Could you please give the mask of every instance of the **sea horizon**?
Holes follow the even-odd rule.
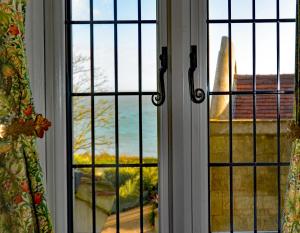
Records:
[[[118,150],[120,156],[137,157],[142,153],[144,158],[157,158],[157,108],[151,103],[151,96],[142,96],[142,125],[139,124],[139,96],[118,96],[118,134],[119,146]],[[104,100],[106,105],[110,105],[112,113],[107,122],[95,128],[95,137],[102,137],[107,139],[110,143],[95,146],[95,155],[108,154],[114,156],[116,153],[116,139],[115,135],[116,131],[115,110],[115,98],[110,96],[108,97],[100,97],[102,102]],[[76,153],[77,155],[91,153],[90,148],[87,150],[83,150],[79,149]],[[86,120],[78,127],[74,127],[75,134],[76,136],[76,129],[78,132],[82,129],[82,125],[86,124],[87,120]],[[141,143],[139,136],[140,126],[142,126],[141,134],[142,138]],[[98,111],[102,109],[100,108],[94,111]],[[141,146],[142,151],[139,150]]]

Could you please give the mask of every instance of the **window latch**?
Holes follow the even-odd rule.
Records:
[[[167,47],[162,47],[162,52],[159,58],[161,62],[161,67],[159,70],[158,91],[154,94],[152,96],[152,102],[156,107],[163,105],[163,104],[165,101],[166,96],[165,94],[165,90],[164,75],[168,68],[168,56]]]
[[[205,93],[203,89],[199,88],[196,88],[195,90],[194,83],[194,73],[197,67],[197,47],[196,45],[192,45],[191,47],[190,56],[190,67],[188,71],[188,75],[190,94],[191,100],[195,103],[199,104],[203,102],[205,99]]]

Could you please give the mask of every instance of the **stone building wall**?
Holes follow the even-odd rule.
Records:
[[[288,167],[266,166],[258,166],[256,170],[257,190],[257,226],[259,231],[273,231],[277,230],[278,208],[278,189],[280,189],[281,195],[281,208],[283,205],[288,171]],[[253,199],[254,187],[254,168],[249,166],[233,167],[233,201],[234,231],[253,231],[254,217]],[[230,221],[229,166],[212,168],[210,172],[211,178],[211,220],[212,232],[225,232],[230,230]],[[277,128],[276,121],[272,120],[258,120],[256,123],[256,148],[257,162],[273,163],[278,161],[277,152],[278,148],[277,143]],[[234,120],[232,125],[233,137],[233,143],[232,147],[233,155],[232,159],[234,163],[248,163],[253,162],[253,122],[250,120]],[[229,162],[229,125],[228,121],[222,120],[211,120],[210,125],[210,162],[220,162],[225,163]],[[280,158],[281,162],[288,162],[290,155],[290,143],[286,136],[288,121],[281,121],[280,134]],[[280,177],[277,176],[278,169],[280,169]],[[277,184],[280,178],[280,188]]]

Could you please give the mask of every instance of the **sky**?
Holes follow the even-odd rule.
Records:
[[[118,26],[118,83],[119,91],[138,91],[138,29],[137,24],[123,24]],[[96,25],[94,30],[95,52],[95,68],[99,69],[106,80],[106,89],[113,92],[115,87],[114,80],[114,30],[113,25]],[[156,74],[157,66],[156,61],[157,57],[156,50],[156,24],[142,25],[142,87],[143,91],[156,91]],[[90,39],[90,30],[88,25],[76,25],[73,29],[73,44],[74,54],[80,54],[89,57]],[[94,20],[113,20],[113,0],[94,0]],[[136,0],[118,0],[118,19],[123,20],[137,20],[137,7]],[[73,5],[73,20],[89,20],[89,0],[74,0]],[[156,4],[155,0],[142,0],[142,19],[153,20],[156,18]],[[89,74],[87,74],[85,79],[89,80]],[[88,61],[86,66],[89,67]]]
[[[276,23],[261,23],[256,25],[256,74],[276,74],[277,68],[277,58]],[[253,69],[252,24],[232,24],[232,41],[236,58],[238,74],[253,74]],[[295,55],[295,23],[280,23],[280,74],[290,73],[294,73],[295,65],[294,59]],[[222,36],[228,36],[228,25],[217,24],[210,27],[210,69],[211,79],[214,79],[216,64]],[[232,19],[248,19],[252,18],[252,0],[232,0]],[[256,0],[256,19],[262,19],[267,18],[272,19],[276,19],[276,0]],[[210,19],[221,19],[228,18],[227,1],[221,0],[210,0]],[[296,4],[296,0],[280,0],[280,18],[295,18]],[[213,88],[213,82],[211,82],[210,88]]]
[[[119,91],[138,91],[138,24],[123,24],[118,26],[118,85]],[[107,91],[115,92],[114,49],[114,24],[94,25],[94,58],[96,71],[98,75],[95,76],[96,79],[105,77],[106,81],[105,87]],[[139,155],[139,119],[138,96],[123,96],[119,98],[118,112],[119,128],[119,150],[120,154]],[[141,29],[142,39],[142,87],[143,91],[156,91],[156,76],[157,66],[156,61],[157,57],[156,50],[156,24],[144,24]],[[143,99],[143,156],[152,156],[157,157],[157,116],[156,107],[151,104],[151,96],[145,96]],[[90,56],[90,25],[75,25],[73,28],[73,54],[88,57]],[[94,20],[113,20],[113,0],[94,0]],[[137,7],[136,0],[118,0],[118,19],[123,20],[137,20]],[[73,0],[73,20],[89,20],[89,0]],[[142,0],[142,19],[147,19],[154,20],[156,17],[156,7],[155,0]],[[80,91],[89,91],[90,83],[90,71],[89,73],[90,62],[87,60],[83,66],[87,73],[73,77],[76,79],[85,79],[85,83],[80,87]],[[96,136],[103,134],[107,137],[114,138],[115,131],[113,122],[112,127],[108,124],[95,132]],[[114,145],[103,145],[96,148],[96,154],[105,151],[112,154],[116,151]],[[115,99],[108,97],[111,101]]]
[[[138,30],[137,25],[118,25],[118,67],[119,91],[138,91]],[[107,81],[106,86],[107,90],[114,91],[114,33],[112,25],[96,25],[95,30],[95,67]],[[277,58],[276,23],[261,23],[256,25],[256,70],[257,74],[275,74],[277,67],[276,56]],[[152,91],[156,90],[156,71],[157,67],[156,60],[156,29],[155,25],[142,25],[142,61],[143,91]],[[232,24],[232,41],[236,58],[237,66],[237,72],[240,74],[252,74],[252,24]],[[280,23],[280,73],[294,73],[295,32],[295,27],[294,23]],[[215,24],[210,26],[210,61],[211,87],[212,89],[218,54],[220,47],[222,36],[228,36],[228,26],[225,24]],[[80,25],[73,28],[73,40],[74,54],[80,54],[88,57],[90,48],[89,25]],[[94,20],[113,20],[113,0],[94,0]],[[232,0],[232,18],[249,19],[252,17],[252,0]],[[118,0],[118,19],[137,19],[137,0]],[[256,18],[276,18],[276,0],[256,0]],[[227,0],[210,0],[210,7],[209,14],[211,19],[228,19]],[[89,20],[89,0],[73,0],[73,20]],[[295,18],[295,12],[296,0],[280,0],[280,18]],[[155,19],[156,5],[155,0],[142,0],[142,19]],[[89,74],[87,73],[86,77],[88,82]],[[86,66],[89,67],[88,61]]]

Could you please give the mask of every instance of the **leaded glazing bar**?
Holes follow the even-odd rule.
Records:
[[[284,193],[289,163],[288,159],[289,149],[286,137],[288,121],[293,117],[294,67],[295,9],[295,1],[235,0],[222,1],[214,0],[207,0],[207,46],[208,120],[208,138],[209,142],[208,162],[209,172],[208,176],[209,206],[209,232],[280,232]]]
[[[68,180],[68,222],[69,232],[83,233],[88,232],[99,233],[121,232],[125,230],[129,232],[153,232],[157,229],[158,209],[158,169],[157,146],[157,109],[152,106],[151,97],[156,91],[156,22],[156,0],[66,0],[66,14],[67,82]]]

